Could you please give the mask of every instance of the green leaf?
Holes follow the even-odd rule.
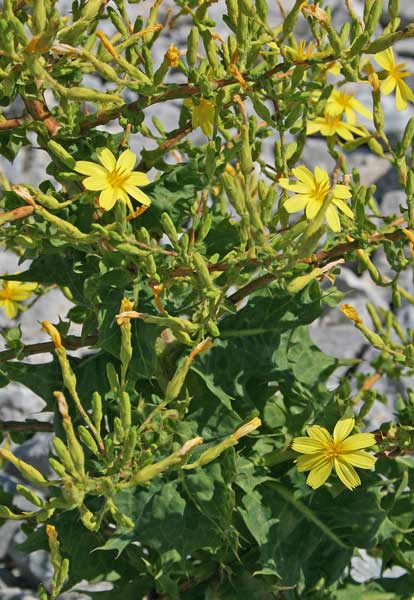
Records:
[[[161,221],[160,217],[163,212],[167,212],[171,217],[174,223],[178,226],[187,218],[190,216],[190,208],[196,198],[197,192],[203,189],[204,177],[204,173],[198,169],[197,164],[192,162],[184,165],[179,165],[172,168],[151,184],[142,189],[144,192],[149,195],[152,201],[151,208],[142,215],[139,220],[139,226],[143,226],[153,233],[162,235],[163,231],[160,225]]]

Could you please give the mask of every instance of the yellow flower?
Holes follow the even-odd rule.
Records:
[[[200,126],[204,134],[209,137],[212,135],[215,111],[214,101],[201,97],[198,105],[192,102],[193,101],[189,98],[184,101],[185,106],[192,108],[192,124],[193,128]]]
[[[180,53],[179,55],[179,50],[172,44],[171,44],[165,55],[167,62],[170,67],[177,67],[179,63]]]
[[[300,166],[292,169],[293,174],[299,182],[291,184],[288,178],[283,178],[279,179],[278,184],[284,189],[294,192],[294,195],[288,198],[283,207],[290,213],[297,212],[306,209],[306,218],[310,220],[315,217],[330,190],[331,186],[330,180],[327,172],[319,167],[315,168],[314,173],[304,166]],[[344,201],[352,196],[349,186],[337,183],[334,187],[332,200],[326,211],[326,220],[331,230],[337,232],[341,230],[341,227],[337,209],[338,208],[352,220],[354,217],[353,213]]]
[[[291,59],[295,62],[304,62],[312,58],[314,59],[323,58],[323,54],[315,51],[316,49],[315,45],[311,40],[308,44],[305,40],[299,40],[299,42],[293,39],[293,46],[285,46],[284,48]],[[340,66],[335,60],[327,65],[327,71],[334,75],[340,75]],[[325,69],[325,64],[321,62],[320,67]]]
[[[19,310],[24,310],[24,307],[19,303],[22,301],[28,299],[37,286],[37,283],[26,283],[15,281],[10,281],[4,280],[0,292],[0,306],[3,306],[7,317],[11,319],[15,318]]]
[[[406,109],[408,101],[413,102],[414,104],[414,96],[412,91],[403,80],[412,74],[408,71],[403,71],[407,63],[402,63],[396,64],[392,48],[389,48],[382,52],[375,54],[374,58],[379,65],[384,69],[386,76],[385,80],[381,84],[381,91],[384,95],[388,95],[396,88],[396,107],[398,111]]]
[[[300,40],[298,44],[294,39],[294,47],[289,46],[285,46],[285,49],[292,59],[296,62],[301,62],[305,61],[309,59],[314,55],[315,47],[314,43],[311,41],[307,44],[306,40]]]
[[[355,112],[357,112],[368,119],[372,119],[372,114],[360,101],[356,99],[352,93],[348,93],[342,90],[334,90],[329,98],[326,106],[326,110],[329,114],[336,115],[342,115],[344,111],[348,122],[349,123],[354,125],[356,122],[356,117]]]
[[[145,173],[137,172],[133,171],[136,161],[136,155],[130,150],[124,150],[117,160],[112,152],[106,148],[99,148],[96,152],[101,165],[88,161],[77,161],[74,170],[80,173],[88,176],[83,182],[84,187],[88,190],[97,191],[101,191],[99,198],[99,206],[105,210],[110,210],[118,200],[126,203],[132,214],[133,208],[129,195],[145,206],[149,206],[151,202],[150,198],[136,186],[144,186],[149,183],[149,179]]]
[[[354,467],[370,469],[374,466],[376,458],[361,449],[372,446],[376,443],[374,433],[360,433],[349,436],[355,426],[355,420],[351,418],[344,418],[337,422],[334,429],[333,436],[323,427],[316,425],[307,428],[308,437],[298,437],[293,439],[292,449],[305,455],[295,460],[299,472],[310,471],[306,483],[315,490],[324,484],[334,468],[343,485],[352,490],[362,483]]]
[[[345,303],[340,306],[340,310],[345,316],[356,324],[361,324],[362,320],[358,312],[352,305]]]
[[[361,127],[345,122],[341,121],[341,114],[332,114],[326,110],[323,116],[318,117],[312,121],[309,122],[307,126],[307,135],[311,135],[315,133],[319,132],[324,136],[332,136],[336,134],[340,137],[347,141],[351,141],[354,139],[353,134],[362,136],[366,133]]]

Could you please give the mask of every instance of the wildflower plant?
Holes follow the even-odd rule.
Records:
[[[414,131],[412,73],[392,48],[398,40],[414,38],[414,25],[401,25],[398,0],[365,0],[361,17],[346,0],[347,15],[339,28],[333,25],[328,1],[268,2],[264,0],[227,0],[221,4],[194,0],[144,4],[137,1],[75,0],[69,13],[61,14],[55,0],[3,1],[0,16],[0,71],[1,87],[0,154],[11,163],[29,150],[37,167],[30,183],[20,180],[11,166],[1,174],[0,234],[3,247],[25,262],[17,274],[2,273],[1,298],[4,347],[0,354],[0,383],[20,382],[43,399],[46,419],[2,422],[1,468],[11,465],[21,478],[14,495],[1,489],[0,521],[19,520],[26,537],[19,550],[26,553],[41,549],[49,553],[53,576],[38,585],[39,600],[53,600],[81,583],[106,583],[85,593],[94,599],[222,600],[408,598],[413,591],[414,393],[409,384],[414,368],[414,331],[405,329],[396,313],[370,303],[362,315],[340,289],[343,265],[372,280],[395,309],[414,305],[409,279],[414,257]],[[329,356],[313,343],[310,329],[325,311],[341,321],[343,331],[355,329],[364,349],[346,348],[350,360]],[[357,149],[385,163],[404,196],[396,213],[384,213],[380,191],[360,174]],[[72,304],[66,315],[51,313],[38,326],[43,341],[28,342],[19,310],[31,317],[31,298],[47,297],[51,288],[60,290]],[[406,571],[395,581],[380,574],[363,583],[354,580],[351,561],[362,549],[382,563],[381,572],[396,565]],[[40,470],[20,456],[15,447],[40,431],[50,432],[49,469]],[[383,97],[392,93],[406,123],[401,137],[389,136]],[[394,418],[381,426],[372,419],[375,400],[393,406]],[[398,382],[399,397],[386,397],[377,382]],[[316,141],[325,154],[324,164],[311,152]],[[182,48],[174,32],[185,31],[188,41]],[[348,343],[338,335],[338,347]]]

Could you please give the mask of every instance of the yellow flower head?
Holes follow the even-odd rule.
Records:
[[[315,47],[314,43],[311,40],[308,44],[305,40],[300,40],[298,44],[295,39],[294,44],[295,47],[285,46],[285,50],[289,55],[295,62],[301,62],[305,61],[309,59],[314,55]]]
[[[340,306],[340,310],[345,316],[356,324],[361,324],[362,320],[358,312],[353,306],[346,303],[345,303]]]
[[[130,197],[131,196],[145,206],[149,206],[151,202],[150,198],[136,186],[144,186],[149,183],[149,179],[145,173],[137,172],[133,171],[136,161],[136,156],[130,149],[123,151],[117,160],[112,152],[106,148],[99,148],[96,152],[101,165],[88,161],[77,161],[74,168],[76,172],[89,176],[82,181],[84,186],[87,190],[96,191],[101,191],[99,198],[99,206],[105,210],[110,210],[118,200],[126,203],[131,213],[134,213]]]
[[[311,220],[315,217],[331,188],[330,180],[327,172],[319,167],[315,168],[314,173],[304,166],[300,166],[291,170],[298,181],[295,183],[290,183],[288,178],[281,178],[277,183],[284,189],[294,192],[294,195],[288,198],[284,204],[284,208],[290,213],[298,212],[305,209],[307,219]],[[333,195],[331,203],[328,207],[326,213],[327,222],[332,231],[339,232],[341,229],[337,208],[350,218],[354,218],[353,212],[344,201],[352,196],[349,186],[341,184],[336,184],[333,189]]]
[[[299,472],[310,471],[306,483],[315,490],[324,484],[334,468],[339,478],[350,491],[362,483],[354,467],[370,469],[374,466],[376,458],[361,449],[373,446],[376,442],[374,434],[370,433],[359,433],[350,436],[356,421],[352,418],[344,418],[337,422],[334,429],[333,436],[323,427],[316,425],[307,428],[308,437],[296,437],[292,443],[292,449],[305,455],[295,459]]]
[[[414,103],[414,96],[412,91],[403,80],[411,75],[410,71],[404,70],[406,63],[402,63],[396,64],[392,48],[388,48],[387,50],[377,53],[374,57],[377,63],[384,69],[386,77],[382,82],[381,87],[381,91],[385,96],[396,90],[396,107],[399,112],[407,108],[408,101]]]
[[[360,136],[365,135],[365,131],[360,127],[346,122],[341,121],[341,114],[333,114],[327,109],[323,116],[318,117],[312,121],[309,122],[307,126],[307,135],[311,135],[318,132],[327,137],[337,135],[347,141],[351,141],[354,139],[353,134]]]
[[[193,128],[200,126],[204,134],[209,137],[212,136],[215,111],[215,106],[214,101],[201,97],[198,105],[192,102],[193,101],[189,98],[184,101],[185,106],[192,108],[192,124]]]
[[[179,63],[180,53],[179,55],[179,50],[172,44],[171,44],[165,55],[166,59],[167,62],[170,67],[177,67]]]
[[[295,62],[305,62],[312,58],[312,59],[323,58],[323,53],[316,52],[316,45],[311,41],[307,43],[306,40],[300,40],[297,42],[294,38],[293,42],[293,46],[285,46],[284,49],[290,58]],[[319,64],[321,68],[325,68],[330,73],[334,75],[340,75],[340,65],[335,60],[327,65],[324,63]]]
[[[0,290],[0,306],[3,306],[7,317],[11,319],[15,318],[19,310],[24,310],[24,308],[20,303],[20,302],[29,298],[38,285],[35,283],[26,283],[15,281],[11,281],[3,280],[2,288]]]
[[[344,112],[348,123],[354,125],[356,122],[356,112],[369,119],[372,119],[372,114],[360,101],[356,99],[352,93],[348,93],[342,90],[334,90],[328,100],[325,111],[332,115],[336,115],[341,116]]]

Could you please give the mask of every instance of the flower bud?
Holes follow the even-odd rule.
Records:
[[[76,162],[74,158],[67,152],[63,146],[54,140],[50,140],[47,142],[47,146],[52,155],[56,156],[66,167],[72,170],[74,169]]]
[[[106,4],[106,0],[87,0],[84,5],[80,13],[80,17],[85,20],[89,21],[95,18],[98,14],[101,8]]]
[[[85,426],[81,425],[78,428],[79,437],[85,445],[95,456],[99,456],[99,451],[96,442],[91,434]]]
[[[186,56],[188,65],[190,68],[194,68],[197,58],[199,39],[199,31],[197,27],[193,26],[188,37],[187,44],[187,52]]]
[[[176,250],[179,246],[177,230],[174,223],[168,213],[165,212],[161,214],[161,223],[163,227],[164,232],[168,237]]]
[[[25,499],[37,507],[41,507],[44,505],[44,501],[36,494],[31,490],[25,486],[20,484],[19,483],[16,487],[17,492],[22,495]]]
[[[128,431],[126,436],[124,440],[122,451],[122,466],[126,465],[132,460],[137,442],[137,432],[135,428],[130,428]]]
[[[52,457],[51,456],[48,460],[49,464],[59,477],[63,477],[67,474],[66,473],[64,466],[58,461]]]
[[[193,261],[198,275],[203,283],[208,289],[212,290],[216,290],[216,287],[212,279],[206,262],[202,256],[197,252],[193,252]]]
[[[42,323],[42,329],[47,332],[52,339],[53,342],[55,346],[55,348],[63,348],[60,335],[58,331],[49,321],[45,320]]]
[[[55,437],[52,443],[55,451],[57,455],[60,459],[62,463],[64,468],[67,472],[76,476],[77,472],[74,462],[69,451],[63,441],[59,438]]]
[[[340,307],[340,311],[349,319],[355,323],[355,324],[362,323],[362,320],[359,314],[355,308],[348,304],[342,304]]]
[[[131,426],[131,403],[129,395],[127,392],[123,391],[120,397],[120,416],[123,429],[127,432]]]
[[[44,0],[34,0],[33,4],[32,25],[33,32],[35,35],[43,33],[46,28],[47,22],[47,14]]]
[[[92,395],[92,413],[94,424],[96,429],[100,434],[101,427],[102,417],[103,419],[102,400],[101,395],[96,390]]]
[[[237,429],[235,433],[234,431],[233,437],[237,440],[249,434],[253,431],[260,427],[262,423],[260,418],[256,417]]]
[[[107,13],[112,23],[117,30],[121,33],[123,37],[128,38],[130,34],[127,28],[120,15],[111,7],[107,7]]]
[[[18,458],[8,450],[4,448],[0,448],[0,458],[5,460],[13,464],[20,473],[30,482],[36,485],[48,485],[48,481],[44,477],[37,469],[24,461]]]

